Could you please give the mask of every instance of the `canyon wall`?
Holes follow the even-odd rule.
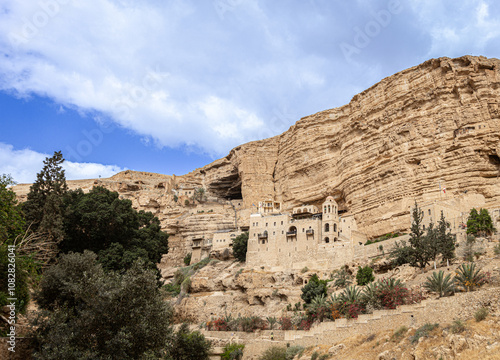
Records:
[[[238,146],[225,157],[183,176],[175,176],[127,171],[106,179],[68,181],[70,188],[81,187],[88,191],[93,185],[102,185],[119,192],[121,197],[131,199],[135,208],[151,211],[160,218],[163,228],[170,233],[170,264],[179,264],[190,249],[190,240],[196,236],[211,237],[213,231],[249,224],[249,215],[255,203],[269,199],[282,202],[284,211],[304,203],[318,205],[329,195],[334,195],[341,209],[354,215],[360,231],[374,237],[393,231],[407,231],[410,222],[409,209],[415,200],[420,202],[463,195],[478,195],[484,198],[487,207],[500,207],[500,60],[481,57],[464,56],[456,59],[443,58],[433,59],[384,79],[356,96],[345,106],[320,112],[301,119],[287,131],[275,137]],[[174,192],[199,187],[206,188],[206,199],[198,202],[187,196],[174,197]],[[22,200],[29,189],[29,185],[19,185],[14,188]]]
[[[282,201],[284,210],[305,203],[319,205],[327,195],[333,194],[342,209],[354,214],[360,230],[371,237],[392,231],[407,229],[409,224],[409,207],[415,200],[424,201],[461,195],[465,193],[483,195],[488,207],[497,207],[500,203],[500,109],[500,60],[481,57],[464,56],[456,59],[443,58],[433,59],[384,79],[356,96],[347,105],[315,114],[301,119],[287,131],[275,137],[242,145],[232,150],[228,156],[192,173],[196,177],[201,177],[208,190],[221,195],[238,192],[224,184],[224,179],[232,179],[231,186],[240,185],[245,207],[266,198]]]

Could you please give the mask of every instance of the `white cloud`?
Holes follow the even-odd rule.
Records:
[[[267,25],[262,29],[242,29],[247,32],[240,40],[229,28],[231,17],[238,17],[237,11],[244,11],[248,18],[243,26],[254,25],[251,19],[264,18],[255,3],[243,1],[226,9],[223,18],[211,2],[205,10],[199,4],[186,1],[174,1],[169,3],[102,0],[75,1],[49,0],[42,2],[20,2],[16,0],[6,0],[3,6],[8,12],[0,13],[0,52],[8,55],[0,57],[0,89],[17,91],[20,95],[33,93],[46,96],[65,106],[75,106],[80,109],[102,112],[124,127],[132,130],[141,136],[152,137],[159,146],[179,146],[187,144],[212,155],[221,155],[234,146],[246,141],[257,139],[265,126],[258,106],[248,107],[242,90],[252,83],[254,93],[258,94],[257,88],[285,87],[294,82],[290,73],[300,75],[305,86],[315,86],[322,83],[321,78],[313,69],[307,69],[303,75],[292,60],[281,59],[276,47],[283,49],[286,42]],[[269,67],[263,75],[251,63],[269,56]],[[244,44],[253,34],[257,39],[261,54]],[[234,78],[231,84],[226,83],[226,76]],[[255,83],[254,75],[260,75],[260,83]],[[38,4],[52,4],[49,8]]]
[[[430,0],[412,0],[411,5],[420,22],[419,26],[425,34],[426,31],[431,37],[432,41],[427,57],[446,56],[457,56],[470,54],[477,55],[483,55],[490,41],[500,36],[500,20],[496,17],[491,17],[489,9],[490,4],[497,6],[494,2],[481,0],[472,0],[461,2],[438,2]]]
[[[31,183],[35,181],[36,175],[43,168],[43,160],[50,155],[37,152],[30,149],[15,150],[13,146],[0,142],[0,174],[11,174],[14,180],[19,183]],[[80,163],[65,161],[63,165],[67,179],[70,180],[98,178],[100,174],[103,177],[109,177],[121,171],[127,170],[114,165],[107,165],[92,163]]]
[[[494,1],[474,0],[461,2],[425,0],[401,2],[402,11],[369,42],[349,63],[338,47],[342,42],[353,43],[356,28],[364,28],[373,18],[375,12],[387,8],[387,3],[364,6],[364,2],[292,1],[285,6],[280,2],[251,0],[215,0],[211,1],[181,0],[164,1],[150,0],[51,0],[33,1],[3,0],[0,6],[0,90],[45,96],[65,108],[90,111],[136,133],[146,143],[199,150],[214,156],[225,155],[229,149],[244,142],[278,134],[303,116],[347,103],[356,92],[363,90],[386,76],[434,56],[458,56],[469,53],[484,54],[484,48],[495,54],[500,28],[499,20],[492,15],[499,11]],[[286,110],[293,115],[276,121],[273,115]]]

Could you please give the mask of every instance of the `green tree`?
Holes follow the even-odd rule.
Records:
[[[159,220],[151,212],[137,211],[133,208],[130,200],[120,199],[118,193],[110,191],[103,187],[94,187],[89,193],[85,193],[80,189],[68,192],[64,200],[66,209],[64,223],[65,238],[60,244],[60,249],[64,252],[82,252],[86,250],[90,250],[98,254],[99,260],[107,270],[121,270],[130,268],[137,258],[144,259],[149,268],[156,270],[156,264],[161,261],[161,256],[168,251],[168,236],[161,229]]]
[[[437,226],[436,231],[437,245],[438,251],[442,256],[442,261],[451,260],[455,257],[456,239],[456,235],[451,234],[450,223],[446,221],[443,212],[441,212],[441,216]]]
[[[144,262],[139,260],[123,274],[115,272],[105,272],[94,253],[86,251],[82,254],[74,253],[61,256],[59,263],[50,267],[41,282],[40,291],[36,297],[42,310],[38,318],[34,321],[35,329],[33,334],[35,350],[34,355],[35,359],[103,359],[116,360],[160,358],[172,343],[172,330],[171,326],[172,310],[169,304],[164,301],[157,286],[153,272],[144,268]]]
[[[400,242],[395,241],[395,245],[390,254],[391,262],[392,266],[396,267],[405,264],[409,263],[413,263],[413,255],[414,253],[412,248],[405,243],[407,242],[403,240]]]
[[[361,286],[363,286],[375,280],[375,278],[373,274],[373,270],[372,268],[368,266],[361,268],[361,266],[359,266],[358,271],[356,276],[357,284]]]
[[[188,326],[185,322],[175,334],[173,343],[169,353],[173,360],[209,360],[209,352],[211,348],[211,342],[203,337],[205,336],[198,331],[190,332]]]
[[[244,233],[236,237],[233,242],[233,252],[234,256],[237,260],[241,262],[245,262],[246,260],[247,247],[248,243],[249,234],[248,232],[244,232]]]
[[[492,220],[487,209],[482,209],[478,212],[475,208],[472,208],[467,223],[467,234],[471,234],[477,236],[485,236],[490,235],[497,230],[494,228]]]
[[[16,195],[9,186],[16,184],[10,175],[1,175],[0,178],[0,307],[8,304],[8,298],[16,298],[16,310],[20,312],[24,312],[29,301],[28,275],[27,268],[28,264],[25,257],[21,256],[16,245],[16,241],[23,236],[25,222],[16,200]],[[15,274],[15,288],[9,288],[9,275]],[[4,333],[6,328],[1,328],[6,323],[0,322],[0,334]]]
[[[11,176],[4,174],[0,176],[0,244],[6,243],[13,244],[16,237],[23,233],[25,222],[17,202],[16,195],[10,186],[15,184]]]
[[[412,253],[410,259],[410,265],[424,268],[434,256],[433,234],[433,226],[430,227],[432,230],[427,232],[428,237],[424,235],[423,224],[423,214],[416,201],[412,213],[412,224],[409,242],[412,249]]]
[[[65,176],[65,172],[62,167],[64,160],[62,153],[59,151],[55,151],[53,156],[44,160],[44,166],[38,174],[35,183],[33,183],[27,196],[27,200],[23,205],[23,209],[25,213],[27,222],[31,227],[32,230],[38,230],[47,233],[48,236],[58,241],[62,240],[64,236],[63,223],[63,197],[67,190],[67,186]]]
[[[327,280],[320,280],[317,275],[318,274],[313,274],[308,283],[303,287],[301,289],[302,292],[301,297],[306,304],[310,304],[315,297],[322,296],[327,296]]]

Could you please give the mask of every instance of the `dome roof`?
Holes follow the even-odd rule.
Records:
[[[335,201],[333,197],[332,196],[328,196],[325,201]]]

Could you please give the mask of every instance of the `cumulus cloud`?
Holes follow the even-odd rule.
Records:
[[[265,53],[276,60],[276,48],[280,37],[266,29],[246,29],[242,43],[254,35],[260,39],[261,52],[245,50],[245,44],[238,44],[239,39],[227,28],[232,9],[236,5],[250,17],[245,21],[248,26],[253,18],[262,16],[259,10],[252,1],[231,2],[231,7],[217,7],[211,4],[206,10],[189,1],[175,1],[167,3],[100,0],[90,0],[85,2],[50,0],[39,2],[23,2],[9,0],[4,2],[0,25],[0,51],[6,55],[0,58],[0,89],[15,91],[21,96],[32,93],[48,96],[60,104],[104,113],[121,126],[132,130],[141,136],[151,137],[159,146],[173,146],[190,145],[210,154],[221,154],[240,143],[258,138],[266,124],[258,108],[247,106],[243,89],[253,82],[251,67],[240,68],[242,63],[260,61]],[[271,61],[265,74],[260,74],[256,67],[252,74],[260,76],[261,86],[281,87],[281,64]],[[314,70],[306,69],[303,76],[313,86],[321,82]],[[290,61],[284,68],[299,75],[302,71]],[[223,75],[233,77],[232,83],[222,82]]]
[[[244,142],[278,134],[303,116],[347,103],[353,95],[392,73],[417,64],[431,56],[452,56],[490,49],[498,40],[500,25],[492,14],[499,11],[494,1],[439,2],[427,0],[400,1],[401,12],[396,13],[347,60],[339,44],[355,45],[356,36],[374,22],[381,11],[386,11],[390,2],[330,2],[322,0],[298,1],[218,0],[204,2],[193,0],[156,1],[108,0],[52,0],[30,1],[4,0],[0,6],[0,89],[21,96],[35,94],[47,97],[61,106],[100,114],[126,129],[131,130],[147,142],[161,146],[192,148],[214,156],[224,155],[231,148]],[[276,119],[275,114],[285,112],[292,115]]]
[[[498,1],[472,0],[458,3],[449,1],[439,2],[427,0],[412,0],[411,5],[412,9],[417,16],[422,33],[430,35],[431,39],[431,45],[428,50],[427,57],[450,56],[458,56],[470,54],[477,55],[484,55],[490,49],[492,40],[498,41],[500,34],[500,21],[497,16],[491,16],[490,11],[493,7],[493,13],[497,14],[499,10]]]
[[[41,153],[28,149],[15,150],[13,146],[5,143],[0,143],[0,174],[11,174],[14,180],[19,183],[33,183],[36,179],[36,174],[42,169],[45,158],[51,155]],[[85,179],[103,177],[109,177],[121,171],[127,170],[114,165],[107,165],[92,163],[80,163],[65,161],[63,164],[67,180]]]

